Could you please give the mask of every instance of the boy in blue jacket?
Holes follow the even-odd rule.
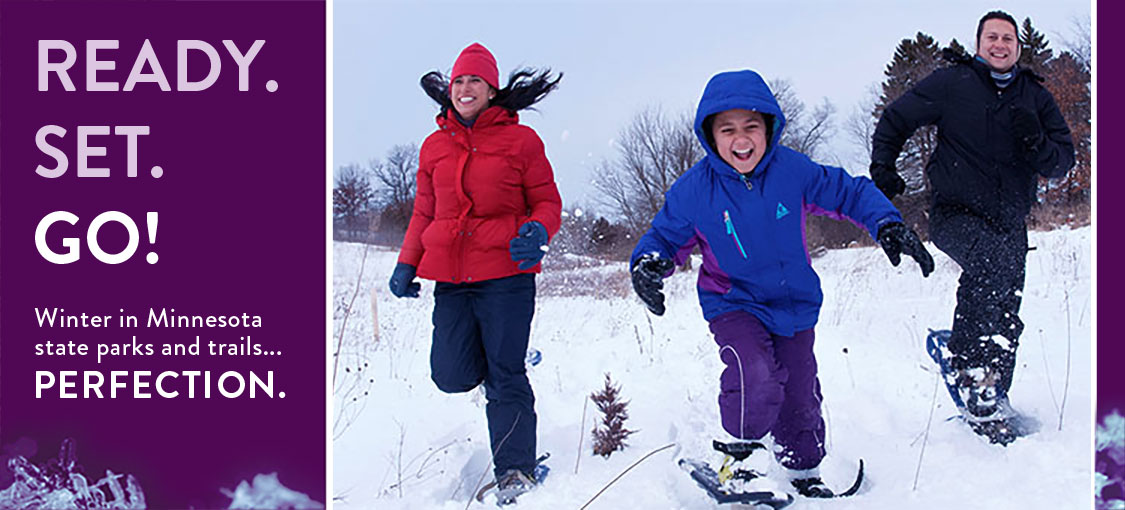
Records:
[[[805,214],[814,213],[850,219],[876,238],[896,267],[903,253],[916,259],[925,277],[933,270],[933,259],[890,201],[865,177],[852,177],[841,168],[819,165],[804,155],[779,144],[786,120],[771,91],[757,72],[745,71],[719,73],[708,82],[697,110],[694,129],[707,155],[679,178],[665,195],[665,204],[635,248],[630,264],[634,289],[653,314],[664,314],[663,281],[698,243],[704,257],[698,280],[699,300],[726,367],[720,377],[719,407],[723,429],[739,440],[756,440],[772,433],[777,461],[790,471],[790,480],[801,494],[814,497],[831,497],[831,491],[821,482],[817,468],[825,454],[821,398],[813,349],[814,331],[823,297],[819,280],[812,267],[805,243]],[[725,484],[738,484],[763,474],[752,470],[724,465],[721,475]]]

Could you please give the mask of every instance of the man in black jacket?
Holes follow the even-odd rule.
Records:
[[[1028,247],[1025,219],[1035,198],[1038,177],[1063,177],[1074,164],[1074,150],[1068,128],[1050,92],[1040,84],[1044,79],[1017,65],[1020,49],[1016,22],[1007,12],[987,12],[978,25],[976,58],[945,51],[953,65],[938,69],[886,108],[873,135],[871,178],[890,199],[906,189],[894,165],[906,140],[922,125],[937,125],[938,144],[925,169],[931,186],[930,236],[935,245],[958,263],[962,269],[949,349],[959,392],[976,430],[1003,445],[1015,438],[1002,433],[1003,424],[1022,323],[1018,316]]]

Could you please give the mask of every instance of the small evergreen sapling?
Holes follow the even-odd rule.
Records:
[[[592,393],[590,397],[603,415],[601,422],[596,424],[592,432],[593,436],[593,453],[608,458],[613,451],[622,450],[627,446],[625,439],[636,431],[624,429],[624,422],[628,417],[627,406],[628,402],[620,399],[620,387],[613,385],[609,373],[607,373],[604,387],[600,392]]]

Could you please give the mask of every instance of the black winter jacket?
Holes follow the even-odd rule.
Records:
[[[938,69],[886,108],[873,135],[873,170],[881,164],[891,169],[906,141],[920,125],[937,125],[938,143],[926,169],[930,182],[934,207],[950,206],[982,216],[999,226],[1012,227],[1022,224],[1035,198],[1037,174],[1050,178],[1064,176],[1075,163],[1074,148],[1068,127],[1049,91],[1040,83],[1044,80],[1028,69],[1017,68],[1017,74],[1005,90],[997,87],[986,64],[966,55],[953,57],[947,51],[946,58],[955,62],[952,66]],[[1020,105],[1036,112],[1044,135],[1037,146],[1028,152],[1012,133],[1012,109]]]

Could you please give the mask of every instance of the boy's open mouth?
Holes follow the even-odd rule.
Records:
[[[754,152],[752,148],[749,148],[744,150],[732,150],[733,156],[737,159],[742,161],[746,161],[750,160]]]

